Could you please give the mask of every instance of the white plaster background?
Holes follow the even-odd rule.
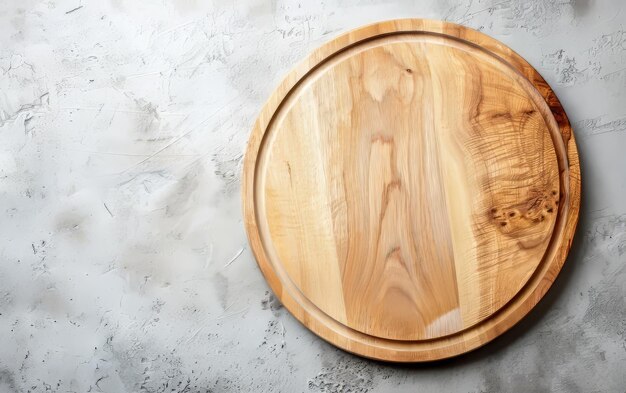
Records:
[[[0,4],[0,326],[0,392],[478,392],[624,392],[626,388],[626,86],[626,6],[622,0],[449,1],[169,1],[61,1],[3,0]],[[398,17],[422,17],[452,20],[484,31],[515,49],[540,71],[557,92],[572,121],[581,153],[584,187],[583,213],[574,248],[561,276],[539,308],[513,330],[486,347],[461,358],[425,366],[397,366],[360,359],[333,348],[304,329],[273,299],[250,253],[241,219],[239,183],[242,157],[249,130],[263,102],[290,67],[316,47],[344,31],[371,22]]]

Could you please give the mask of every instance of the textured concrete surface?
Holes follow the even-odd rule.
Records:
[[[142,1],[61,1],[3,0],[0,4],[0,336],[0,392],[228,392],[626,392],[626,5],[622,0],[452,1],[203,1],[184,0]],[[581,154],[584,186],[583,212],[573,250],[557,283],[537,309],[518,326],[488,346],[458,359],[422,366],[388,365],[351,356],[321,341],[298,324],[271,295],[249,251],[241,219],[239,182],[242,155],[250,127],[262,104],[284,73],[310,50],[342,32],[367,23],[398,17],[444,18],[482,30],[509,45],[535,65],[557,92],[573,123]]]

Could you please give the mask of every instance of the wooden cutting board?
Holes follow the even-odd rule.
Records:
[[[577,224],[580,200],[580,174],[577,150],[568,119],[553,91],[535,69],[505,45],[477,31],[446,22],[414,19],[379,23],[349,32],[322,46],[295,68],[269,98],[253,129],[244,162],[243,203],[247,233],[260,268],[275,294],[294,316],[317,335],[339,347],[362,356],[391,361],[425,361],[451,357],[482,346],[511,327],[533,308],[553,283],[565,260]]]

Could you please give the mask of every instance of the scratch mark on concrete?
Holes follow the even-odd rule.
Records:
[[[246,307],[238,311],[233,312],[229,314],[223,315],[216,318],[215,319],[215,320],[219,320],[232,317],[233,316],[243,313],[249,310],[249,307]]]
[[[107,203],[103,203],[104,206],[107,211],[111,217],[114,217],[113,213],[111,211],[107,205],[105,204]]]
[[[66,14],[70,14],[76,11],[81,9],[82,8],[83,8],[82,4],[81,6],[79,6],[64,13]]]
[[[244,249],[243,246],[231,259],[229,262],[224,265],[224,267],[228,267],[231,264],[243,253]]]
[[[229,101],[214,112],[210,115],[205,118],[189,130],[180,135],[172,140],[172,141],[148,156],[144,159],[135,164],[131,167],[119,173],[120,174],[125,173],[150,160],[169,148],[198,129],[199,128],[204,125],[212,118],[218,114],[229,105],[237,99],[237,97],[235,97]]]

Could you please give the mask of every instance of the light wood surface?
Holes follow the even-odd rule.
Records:
[[[536,71],[516,53],[490,37],[458,25],[431,20],[399,20],[376,24],[347,33],[322,46],[292,71],[268,100],[252,131],[244,165],[243,200],[246,230],[259,266],[276,295],[296,318],[318,335],[345,350],[371,358],[395,361],[425,361],[450,357],[483,345],[511,327],[539,301],[556,277],[567,255],[578,217],[580,198],[580,171],[575,143],[567,117],[552,90]]]

